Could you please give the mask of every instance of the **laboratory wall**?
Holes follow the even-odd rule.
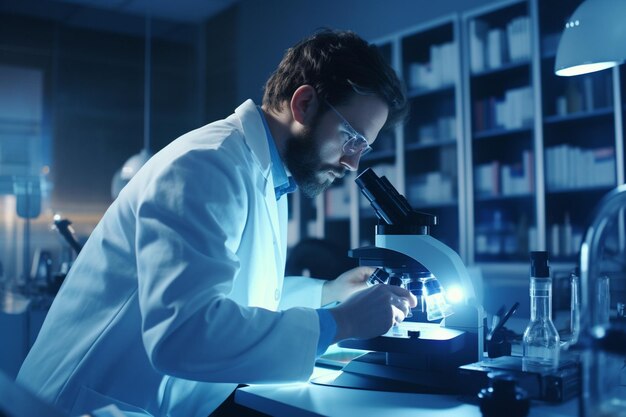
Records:
[[[36,248],[45,248],[55,253],[61,245],[56,232],[50,230],[53,214],[69,217],[81,238],[86,238],[111,202],[111,187],[113,176],[126,160],[144,147],[144,45],[144,21],[143,17],[113,16],[109,12],[89,16],[92,21],[116,19],[136,29],[137,33],[100,29],[86,21],[79,25],[45,16],[34,17],[4,11],[0,15],[0,66],[12,77],[3,84],[1,106],[0,183],[0,258],[6,279],[19,277],[29,264],[23,249],[25,239],[30,238],[33,253]],[[199,87],[204,68],[199,68],[198,39],[202,34],[199,26],[188,24],[171,25],[155,22],[153,26],[150,95],[150,129],[149,145],[153,153],[180,135],[204,122],[203,91]],[[24,99],[7,93],[8,84],[20,82],[26,78],[20,73],[35,73],[41,79],[35,88],[29,89],[33,106],[37,108],[37,117],[12,110]],[[25,236],[25,219],[16,212],[20,197],[14,189],[18,182],[37,184],[31,197],[41,207],[30,222],[30,237]]]
[[[54,289],[46,284],[58,277],[75,256],[56,230],[51,229],[54,214],[59,214],[72,222],[78,239],[84,242],[112,201],[111,186],[114,173],[144,146],[145,19],[140,16],[129,16],[118,13],[72,7],[56,6],[52,2],[26,2],[1,3],[0,14],[0,369],[14,376],[35,337],[51,301]],[[197,50],[202,31],[199,25],[155,21],[152,25],[150,103],[150,149],[156,152],[174,139],[204,122],[202,77],[204,73]],[[22,13],[29,3],[37,13]]]
[[[258,99],[262,96],[262,87],[267,77],[273,70],[287,48],[302,38],[323,27],[353,30],[369,41],[374,41],[386,36],[453,13],[459,13],[494,2],[489,0],[449,0],[445,1],[405,0],[382,1],[376,0],[347,0],[337,1],[329,0],[309,1],[270,0],[266,1],[244,1],[238,6],[240,17],[239,45],[237,57],[239,62],[238,87],[237,93],[239,101],[249,98]]]

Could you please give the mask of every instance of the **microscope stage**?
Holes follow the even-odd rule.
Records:
[[[356,339],[345,340],[340,342],[338,346],[349,348],[383,352],[412,354],[447,355],[460,351],[465,347],[467,333],[463,331],[442,327],[438,324],[430,323],[404,322],[392,328],[387,334],[375,338],[362,340]],[[413,336],[409,336],[409,332],[413,333]]]

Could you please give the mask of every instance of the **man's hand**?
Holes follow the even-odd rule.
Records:
[[[342,274],[334,280],[328,281],[324,284],[322,292],[322,306],[326,305],[335,301],[342,302],[355,292],[367,288],[366,282],[369,277],[375,270],[375,268],[369,267],[359,267],[349,270]]]
[[[337,331],[334,342],[349,338],[359,338],[363,339],[370,338],[383,334],[389,330],[393,324],[404,320],[410,308],[415,307],[417,303],[416,297],[407,290],[396,286],[381,284],[357,292],[338,306],[329,310],[333,315],[337,324]]]

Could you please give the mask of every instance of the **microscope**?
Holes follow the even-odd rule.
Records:
[[[416,211],[385,177],[379,177],[369,168],[357,177],[355,181],[372,206],[378,219],[376,229],[375,246],[361,247],[350,251],[349,256],[359,259],[359,265],[377,267],[369,282],[374,285],[398,285],[411,291],[418,299],[418,305],[413,311],[413,318],[393,326],[387,334],[370,339],[351,339],[340,342],[339,346],[370,351],[347,364],[340,375],[330,380],[313,382],[336,386],[388,391],[440,393],[457,393],[457,368],[462,365],[480,361],[483,353],[483,323],[484,311],[477,301],[474,285],[466,268],[455,251],[430,235],[430,229],[437,224],[437,217]],[[456,303],[451,303],[445,292],[456,294]]]

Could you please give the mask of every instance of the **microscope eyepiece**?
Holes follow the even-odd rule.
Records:
[[[409,227],[408,233],[413,234],[429,234],[429,227],[437,223],[437,217],[430,214],[418,212],[413,209],[404,196],[399,193],[388,180],[385,176],[378,177],[372,169],[368,168],[361,173],[355,180],[361,191],[368,200],[373,208],[378,219],[385,223],[378,225],[395,234],[397,234],[403,228]]]

